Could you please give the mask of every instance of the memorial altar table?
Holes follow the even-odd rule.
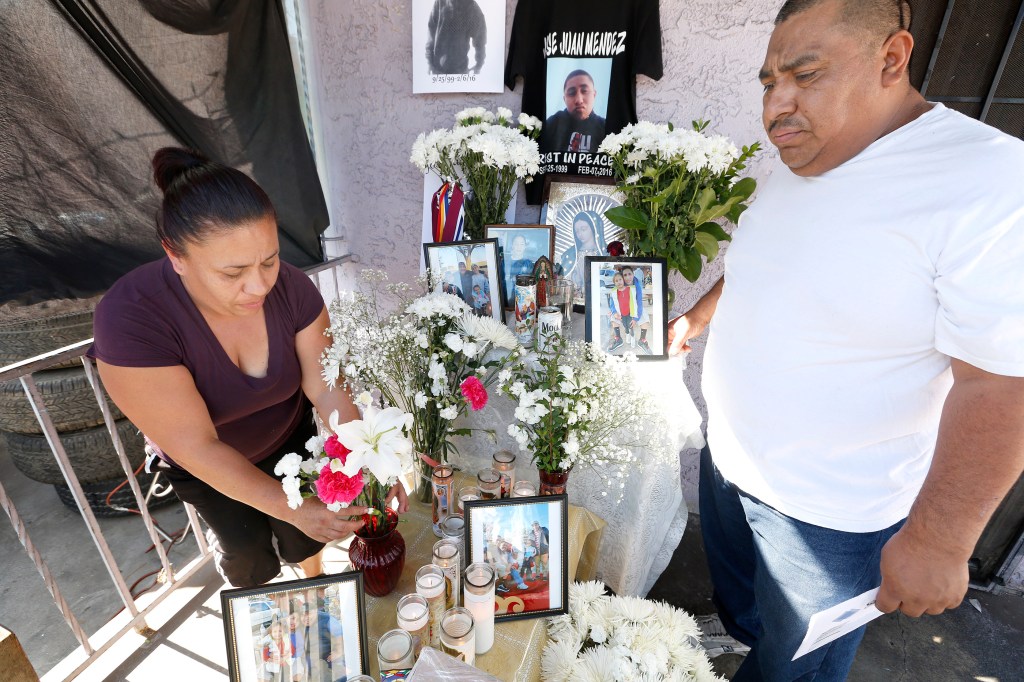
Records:
[[[410,500],[410,509],[402,518],[398,529],[406,542],[406,557],[402,575],[394,591],[382,598],[366,596],[366,624],[371,676],[379,676],[376,653],[377,642],[382,634],[397,627],[396,614],[398,600],[406,594],[415,593],[415,574],[418,568],[431,562],[433,545],[438,540],[431,528],[431,506]],[[547,640],[547,618],[496,622],[494,646],[489,652],[476,656],[476,667],[506,682],[536,682],[540,680],[540,657]],[[598,515],[584,508],[570,505],[568,515],[568,549],[567,558],[569,582],[594,579],[605,523]],[[456,476],[456,489],[471,482],[468,476],[460,474]]]
[[[618,490],[608,488],[598,472],[584,468],[574,469],[569,478],[567,492],[571,504],[588,509],[607,522],[609,530],[605,534],[595,576],[619,595],[645,596],[667,566],[685,530],[688,514],[681,488],[679,454],[682,449],[703,447],[702,419],[683,381],[686,359],[684,355],[661,360],[638,361],[627,366],[633,373],[638,388],[654,398],[658,411],[651,419],[652,434],[660,439],[660,453],[637,448],[638,464],[627,471],[622,498],[618,501]],[[459,452],[450,454],[450,461],[471,474],[491,465],[492,453],[501,448],[517,454],[516,478],[537,481],[537,473],[528,453],[522,452],[506,430],[514,421],[515,403],[492,388],[488,405],[457,426],[493,430],[497,440],[479,430],[471,437],[454,439]],[[583,338],[584,317],[576,314],[573,321],[573,338]]]

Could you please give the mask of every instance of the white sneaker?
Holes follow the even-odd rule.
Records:
[[[725,654],[732,654],[745,655],[750,652],[750,647],[730,636],[724,626],[717,613],[695,617],[695,619],[702,633],[701,644],[709,658]]]

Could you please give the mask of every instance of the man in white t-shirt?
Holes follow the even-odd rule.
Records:
[[[764,86],[763,123],[786,168],[775,170],[742,220],[725,260],[725,276],[692,309],[669,326],[672,352],[679,352],[712,321],[702,378],[708,409],[708,447],[702,455],[700,489],[701,522],[720,616],[729,633],[752,648],[733,680],[845,680],[864,627],[791,662],[812,614],[877,587],[879,610],[937,614],[960,603],[968,585],[967,561],[990,516],[1024,467],[1024,143],[921,97],[909,84],[909,6],[896,0],[788,0],[779,13],[759,78]]]

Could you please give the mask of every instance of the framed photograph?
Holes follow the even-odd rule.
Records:
[[[502,303],[505,299],[498,260],[498,242],[496,238],[482,240],[424,244],[424,255],[432,288],[439,285],[444,291],[459,296],[470,306],[476,315],[492,317],[504,323],[504,309]]]
[[[554,226],[554,255],[552,262],[558,275],[571,279],[575,286],[575,308],[581,313],[586,304],[584,262],[585,256],[607,256],[607,244],[622,238],[622,228],[611,223],[604,215],[608,209],[622,205],[624,197],[617,189],[612,178],[598,178],[583,176],[545,176],[544,200],[540,221]]]
[[[568,613],[567,495],[549,496],[468,501],[464,503],[466,530],[465,536],[467,563],[486,562],[495,567],[495,617],[496,621],[554,616]]]
[[[667,268],[665,258],[620,258],[587,256],[585,260],[586,276],[586,294],[585,340],[612,354],[634,353],[640,360],[668,358],[667,339]]]
[[[551,225],[503,225],[485,225],[485,238],[497,238],[500,270],[502,274],[504,298],[504,305],[507,311],[514,308],[514,296],[515,276],[525,274],[532,274],[537,260],[542,256],[546,256],[550,261],[554,262],[554,231]]]
[[[505,36],[506,0],[471,0],[455,3],[444,0],[413,0],[411,8],[413,49],[412,53],[413,93],[500,93],[504,91],[504,55],[502,50],[494,47],[503,43],[499,37]],[[490,35],[490,50],[485,49]]]
[[[229,677],[232,682],[247,682],[269,680],[338,680],[369,673],[363,582],[362,572],[352,571],[315,578],[268,584],[253,588],[223,590],[221,600],[229,664]]]

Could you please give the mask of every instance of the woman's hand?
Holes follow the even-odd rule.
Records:
[[[296,509],[290,517],[285,520],[298,528],[309,537],[319,542],[328,542],[346,537],[363,526],[362,515],[368,511],[365,507],[357,506],[351,506],[338,512],[330,512],[324,503],[315,497],[305,499],[301,506]]]
[[[391,501],[397,498],[398,502],[397,512],[400,514],[407,512],[409,508],[408,498],[404,487],[400,481],[391,487],[386,498],[386,506],[390,506]]]

